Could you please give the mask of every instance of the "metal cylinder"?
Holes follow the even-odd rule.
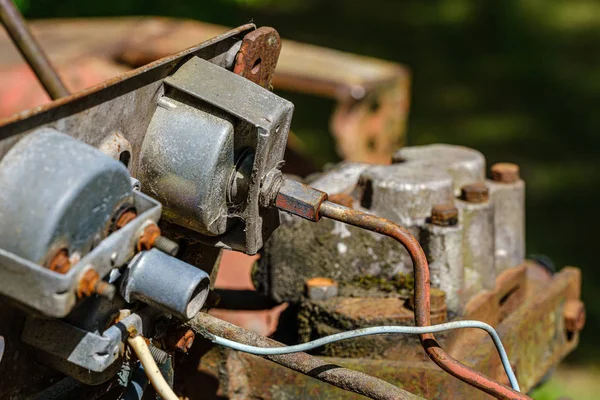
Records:
[[[432,145],[406,147],[398,150],[393,157],[393,162],[413,166],[417,165],[441,168],[445,170],[452,178],[454,191],[455,195],[459,195],[462,186],[471,183],[483,180],[485,176],[485,158],[479,151],[461,146],[442,144],[434,144]]]
[[[495,244],[496,271],[498,274],[507,269],[521,265],[525,258],[525,182],[518,177],[518,167],[516,174],[512,171],[517,167],[513,164],[497,164],[492,167],[496,172],[492,174],[496,180],[488,180],[487,184],[490,190],[490,195],[494,208]],[[507,169],[510,173],[507,180],[501,173],[503,166],[512,167]]]
[[[66,265],[71,255],[78,254],[81,258],[109,234],[113,218],[119,211],[133,206],[133,193],[130,182],[130,176],[124,165],[85,143],[50,128],[42,128],[20,140],[0,161],[0,217],[2,228],[0,235],[0,247],[38,264],[45,265],[52,270],[63,273],[69,269],[57,266]]]
[[[191,318],[199,312],[208,295],[210,279],[206,272],[156,249],[140,252],[130,263],[121,286],[121,293],[126,301],[131,302],[138,300],[152,305],[177,317],[186,320]]]
[[[442,226],[432,223],[426,223],[421,229],[421,236],[420,241],[429,262],[430,278],[432,287],[438,288],[446,293],[446,302],[450,315],[460,315],[464,301],[463,297],[464,279],[463,258],[461,250],[461,246],[463,234],[463,227],[459,224]]]
[[[473,295],[483,290],[490,290],[494,288],[496,276],[494,249],[495,244],[494,239],[494,209],[493,204],[489,201],[475,203],[457,199],[454,203],[459,210],[460,218],[463,227],[463,236],[462,247],[465,282],[465,300],[467,300]]]

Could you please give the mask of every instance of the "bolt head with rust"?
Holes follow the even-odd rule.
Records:
[[[478,182],[463,186],[461,189],[461,200],[471,203],[486,203],[489,199],[489,188],[482,182]]]
[[[76,292],[78,298],[82,298],[90,296],[96,291],[96,286],[100,278],[98,273],[92,268],[88,268],[82,275],[79,281],[78,286]]]
[[[431,223],[438,226],[455,226],[458,222],[458,209],[452,204],[442,204],[436,205],[432,208]]]
[[[53,271],[61,274],[65,274],[70,270],[71,266],[71,261],[69,257],[68,250],[63,248],[58,250],[54,256],[50,260],[47,265],[47,268]]]
[[[502,183],[512,183],[518,181],[520,178],[520,173],[519,166],[515,164],[511,163],[497,163],[491,166],[491,174],[492,180]]]
[[[139,239],[138,238],[137,249],[139,251],[148,250],[152,249],[156,240],[161,234],[160,228],[154,223],[152,223],[145,227]]]
[[[581,331],[585,325],[586,317],[585,306],[582,301],[578,300],[568,300],[565,305],[563,313],[565,323],[565,327],[568,333],[576,333]]]
[[[306,294],[309,299],[315,301],[320,301],[329,299],[337,296],[338,292],[338,283],[334,280],[329,278],[323,277],[317,277],[306,280]]]
[[[122,228],[137,217],[137,213],[135,209],[134,208],[130,208],[128,209],[122,210],[118,217],[117,218],[114,225],[114,230],[118,230]]]

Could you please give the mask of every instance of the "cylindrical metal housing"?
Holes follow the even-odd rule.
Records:
[[[483,290],[490,290],[494,288],[496,278],[494,248],[495,244],[494,239],[494,208],[491,202],[487,201],[479,203],[474,203],[456,199],[455,204],[459,210],[460,220],[463,226],[463,236],[462,247],[465,281],[465,300],[467,300],[473,295]]]
[[[437,204],[451,203],[453,196],[451,176],[442,170],[429,167],[417,167],[400,164],[388,166],[373,166],[362,173],[359,182],[361,192],[361,206],[380,216],[391,220],[405,227],[420,226],[431,214],[432,207]]]
[[[421,229],[421,237],[420,241],[429,263],[431,286],[443,290],[446,294],[446,302],[450,315],[460,315],[464,301],[463,297],[464,279],[463,259],[461,250],[461,246],[463,233],[463,228],[461,224],[457,224],[453,226],[438,226],[427,222]]]
[[[0,247],[33,262],[44,265],[59,251],[64,251],[64,258],[77,253],[82,257],[110,233],[112,221],[118,211],[133,205],[133,193],[128,172],[124,165],[83,142],[49,128],[43,128],[19,141],[0,162],[0,219],[2,228],[0,232]]]
[[[525,182],[519,179],[510,183],[491,181],[487,181],[487,184],[490,189],[490,195],[494,208],[495,242],[495,263],[496,273],[498,274],[507,269],[521,265],[525,259]]]
[[[418,165],[441,168],[445,170],[452,178],[453,184],[454,194],[459,195],[462,186],[475,182],[482,181],[485,176],[485,158],[479,151],[462,146],[443,144],[431,144],[433,145],[416,146],[401,148],[394,155],[392,160],[396,163],[404,163],[407,165]]]
[[[142,251],[131,261],[124,277],[121,287],[121,294],[127,302],[141,301],[163,310],[181,319],[187,320],[196,315],[204,304],[209,292],[210,278],[206,272],[156,249]]]

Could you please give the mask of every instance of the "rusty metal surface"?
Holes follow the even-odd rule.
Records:
[[[512,359],[523,392],[531,390],[562,358],[576,347],[579,333],[570,334],[567,321],[563,316],[566,304],[579,298],[581,281],[580,270],[568,267],[551,277],[540,265],[530,263],[506,271],[496,280],[496,288],[473,299],[467,306],[465,318],[483,320],[495,326],[500,335],[509,355],[519,355]],[[490,396],[454,378],[429,362],[425,362],[415,352],[412,358],[406,349],[404,353],[406,358],[382,359],[347,357],[320,357],[321,361],[367,373],[427,398],[453,398],[484,400]],[[260,357],[238,354],[235,359],[242,368],[246,398],[265,399],[296,398],[301,399],[358,399],[363,397],[350,392],[344,392],[282,367]],[[474,368],[500,380],[506,379],[499,360],[488,337],[477,330],[461,330],[452,332],[444,340],[450,354],[457,358],[464,359]],[[220,378],[223,385],[221,395],[227,395],[227,366],[232,358],[218,356],[213,352],[209,358],[201,360],[200,369],[205,372],[210,371]],[[418,343],[406,343],[407,348],[418,348]]]
[[[39,45],[26,24],[22,15],[12,0],[0,0],[0,19],[13,42],[34,72],[44,88],[53,99],[68,96],[69,92],[52,66],[45,53]]]
[[[327,200],[327,194],[323,192],[293,180],[285,179],[280,187],[275,200],[275,206],[280,209],[301,217],[315,222],[319,220],[319,208],[323,202]]]
[[[272,80],[275,70],[281,49],[281,40],[277,31],[270,27],[261,27],[256,30],[246,35],[243,39],[234,66],[233,72],[265,88],[270,89]]]
[[[329,125],[337,141],[338,151],[343,158],[364,162],[389,163],[393,152],[403,144],[409,105],[410,74],[404,66],[392,62],[284,40],[273,83],[275,89],[299,92],[336,99],[337,105]],[[31,28],[72,91],[82,90],[91,85],[123,73],[129,68],[136,68],[223,33],[228,28],[201,22],[160,18],[132,17],[109,19],[31,21]],[[20,99],[21,103],[2,104],[0,113],[4,115],[41,104],[43,97],[33,89],[28,89],[26,76],[15,66],[21,62],[11,44],[0,35],[0,68],[8,79],[0,88],[2,98],[9,94]],[[10,84],[16,78],[22,81],[17,88]]]
[[[406,248],[411,256],[413,263],[415,286],[414,292],[415,302],[415,318],[417,326],[427,326],[431,324],[430,317],[430,283],[428,263],[424,253],[419,243],[407,230],[388,220],[370,215],[363,212],[350,209],[328,202],[323,202],[318,210],[322,216],[379,233],[394,238]],[[507,399],[527,399],[528,397],[515,391],[509,387],[485,376],[481,373],[459,362],[442,349],[432,334],[424,334],[419,336],[422,345],[429,357],[443,370],[477,388],[498,398]]]
[[[420,398],[384,381],[366,374],[343,368],[337,365],[325,362],[317,358],[304,353],[294,353],[294,354],[264,357],[285,367],[351,392],[358,393],[373,399],[389,400],[410,399]],[[221,336],[242,343],[265,347],[279,347],[280,343],[245,330],[227,322],[223,321],[204,313],[200,313],[187,324],[198,333],[208,337],[212,334]],[[243,368],[240,372],[246,375],[253,371]],[[269,380],[273,376],[264,376]],[[234,377],[239,380],[240,376]]]

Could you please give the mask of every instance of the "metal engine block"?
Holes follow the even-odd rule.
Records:
[[[193,398],[221,396],[250,399],[370,397],[376,399],[403,399],[455,397],[528,399],[523,392],[530,389],[575,346],[586,315],[580,298],[580,272],[572,267],[554,274],[525,258],[525,185],[515,164],[492,165],[490,181],[485,179],[485,160],[481,152],[457,146],[437,145],[399,149],[391,166],[346,162],[307,181],[312,187],[284,177],[281,173],[294,104],[269,91],[282,43],[276,30],[248,24],[70,96],[10,2],[0,0],[0,19],[55,101],[0,121],[0,334],[5,346],[0,352],[1,398],[104,398],[141,399],[150,383],[161,397],[171,399],[201,382]],[[315,357],[302,352],[282,353],[282,344],[244,330],[206,313],[220,302],[212,291],[222,248],[262,256],[251,274],[258,290],[268,301],[291,304],[275,335],[302,342],[345,331],[375,326],[416,327],[418,336],[374,336],[327,344]],[[503,365],[482,332],[449,331],[434,337],[431,325],[463,318],[486,322],[507,348],[514,365]],[[258,357],[215,346],[192,346],[196,333],[215,343],[267,357]],[[368,94],[353,87],[351,91],[371,99],[386,91]],[[176,353],[189,353],[185,360],[175,363]],[[189,382],[174,384],[174,372]],[[356,99],[343,102],[350,110]]]

